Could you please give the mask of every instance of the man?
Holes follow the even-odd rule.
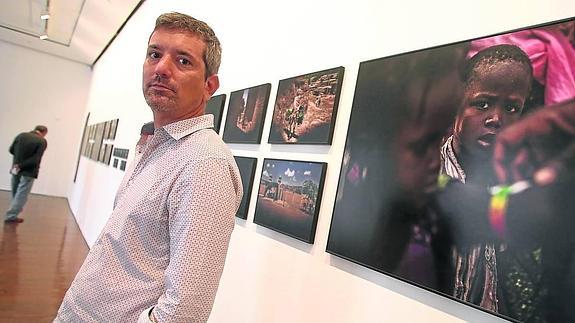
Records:
[[[41,159],[47,147],[47,142],[44,138],[48,131],[47,127],[38,124],[33,131],[19,134],[14,140],[9,150],[13,157],[13,165],[10,171],[12,175],[11,185],[12,199],[10,206],[5,217],[5,223],[20,223],[25,220],[18,217],[26,202],[34,181],[38,176]]]
[[[149,40],[147,54],[143,67],[143,94],[154,115],[154,135],[149,135],[139,144],[134,162],[129,167],[117,193],[113,213],[81,268],[64,299],[55,322],[207,322],[223,268],[229,240],[234,226],[234,216],[241,201],[242,187],[240,176],[232,154],[213,130],[213,116],[203,114],[207,101],[219,86],[217,73],[221,55],[220,43],[212,30],[206,23],[180,13],[168,13],[158,17],[155,28]]]

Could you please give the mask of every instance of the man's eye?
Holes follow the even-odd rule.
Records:
[[[179,58],[179,63],[183,65],[191,65],[191,63],[188,59],[184,58]]]
[[[160,56],[161,55],[157,52],[153,51],[151,52],[149,52],[148,55],[150,58],[155,59],[159,58]]]
[[[489,106],[488,102],[484,101],[477,101],[472,103],[472,106],[479,110],[486,110],[490,107]]]

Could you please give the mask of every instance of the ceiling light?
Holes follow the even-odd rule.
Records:
[[[47,39],[48,37],[48,36],[44,34],[44,35],[39,36],[40,39],[43,40]]]
[[[40,16],[40,19],[43,20],[48,20],[50,18],[50,14],[44,14]]]

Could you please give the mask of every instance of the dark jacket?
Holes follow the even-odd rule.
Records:
[[[19,165],[20,169],[19,175],[36,178],[38,177],[39,169],[42,156],[47,146],[47,141],[35,132],[25,132],[18,135],[14,140],[9,149],[10,152],[13,156],[13,164]]]

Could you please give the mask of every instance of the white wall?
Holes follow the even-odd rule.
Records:
[[[78,150],[86,113],[86,104],[92,71],[88,66],[0,41],[0,52],[3,56],[0,60],[0,70],[3,75],[0,90],[0,189],[10,190],[10,177],[8,171],[12,162],[12,156],[8,152],[8,148],[17,134],[24,131],[31,131],[38,123],[48,126],[48,148],[44,155],[38,180],[34,184],[32,192],[56,196],[67,196],[75,172]]]
[[[210,322],[334,322],[404,322],[495,321],[499,319],[480,311],[327,254],[325,250],[359,63],[365,60],[486,35],[574,16],[575,4],[572,0],[463,1],[457,0],[423,1],[406,0],[399,2],[359,0],[346,2],[297,0],[278,2],[260,0],[192,2],[184,1],[148,0],[132,18],[95,68],[89,104],[93,123],[119,117],[120,121],[117,145],[133,150],[142,123],[152,118],[141,94],[141,69],[148,37],[157,14],[172,10],[184,12],[208,22],[215,30],[223,44],[224,54],[220,73],[221,87],[217,95],[268,82],[273,85],[261,145],[230,145],[236,155],[258,157],[256,184],[265,157],[324,161],[329,163],[315,244],[309,245],[253,224],[253,216],[257,193],[253,189],[247,221],[237,220],[228,255],[226,266]],[[346,68],[333,145],[329,147],[266,145],[278,80],[340,65]],[[88,243],[92,245],[110,213],[114,192],[122,176],[120,172],[83,158],[78,182],[70,193],[70,203]]]

